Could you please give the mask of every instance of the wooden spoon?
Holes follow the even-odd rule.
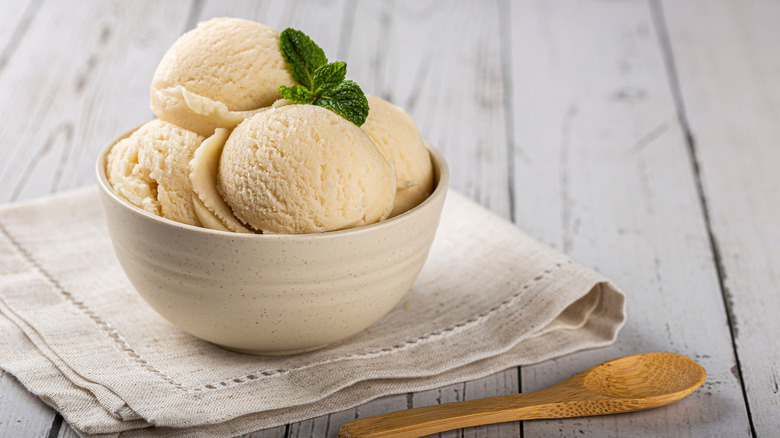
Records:
[[[693,392],[703,384],[707,372],[699,365],[685,356],[669,353],[645,353],[611,360],[584,371],[556,385],[538,391],[430,406],[389,413],[352,421],[342,426],[339,432],[339,438],[366,437],[417,437],[454,429],[508,421],[586,416],[627,412],[658,407],[680,400]]]

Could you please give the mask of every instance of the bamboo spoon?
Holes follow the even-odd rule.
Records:
[[[404,410],[356,420],[343,425],[339,432],[339,438],[417,437],[454,429],[508,421],[600,415],[633,411],[658,407],[680,400],[693,392],[703,384],[707,372],[699,365],[685,356],[669,353],[645,353],[611,360],[584,371],[554,386],[537,391]]]

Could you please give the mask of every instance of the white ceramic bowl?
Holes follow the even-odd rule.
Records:
[[[439,151],[429,147],[434,167],[436,188],[430,197],[412,210],[380,223],[341,231],[296,235],[250,235],[218,231],[182,224],[150,214],[119,198],[106,180],[105,161],[112,142],[101,153],[97,162],[97,173],[103,207],[116,255],[125,273],[139,294],[161,315],[178,328],[197,337],[232,350],[255,354],[291,354],[319,348],[357,333],[387,314],[409,289],[424,264],[437,227],[449,180],[449,170]]]

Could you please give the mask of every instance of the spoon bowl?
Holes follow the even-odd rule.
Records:
[[[693,392],[703,384],[706,377],[706,371],[694,361],[684,356],[671,353],[644,353],[611,360],[584,371],[558,384],[538,391],[410,409],[356,420],[345,424],[339,431],[339,438],[416,437],[459,428],[509,421],[551,418],[562,418],[620,413],[659,407],[680,400]]]
[[[608,397],[621,398],[641,398],[668,397],[679,393],[681,398],[687,396],[702,384],[706,374],[704,369],[694,361],[684,356],[667,353],[647,353],[619,358],[604,363],[590,369],[584,379],[584,384],[588,391]]]

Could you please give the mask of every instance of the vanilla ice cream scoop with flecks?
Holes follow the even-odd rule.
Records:
[[[396,189],[396,181],[394,169],[366,134],[358,127],[332,111],[312,105],[287,105],[265,111],[245,120],[233,131],[225,144],[219,164],[217,188],[238,219],[253,229],[267,233],[308,233],[338,230],[374,223],[387,218],[392,210]]]
[[[151,109],[157,117],[208,137],[218,128],[231,129],[257,110],[268,106],[281,97],[277,90],[283,85],[293,86],[294,82],[280,50],[280,33],[271,27],[253,21],[235,18],[215,18],[201,23],[195,28],[185,33],[170,47],[161,60],[154,74],[151,86]]]

